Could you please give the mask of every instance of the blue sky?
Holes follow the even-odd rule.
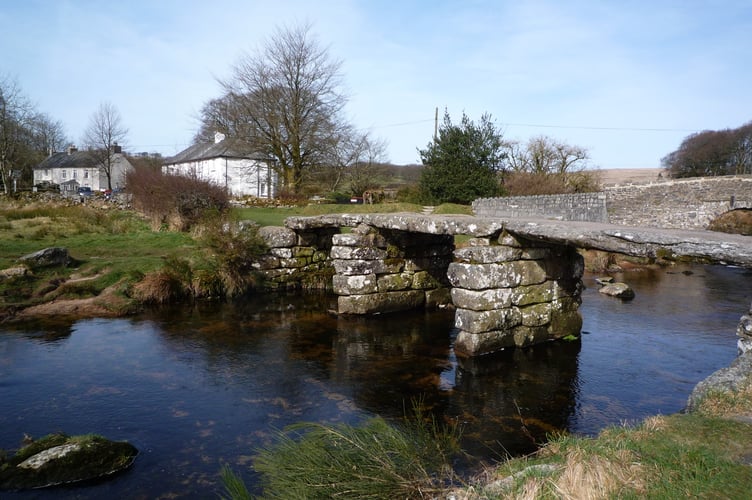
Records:
[[[0,73],[15,77],[26,95],[44,112],[63,123],[70,138],[79,142],[91,114],[106,100],[116,105],[129,132],[127,150],[157,152],[169,156],[187,147],[197,127],[196,115],[206,101],[221,94],[216,79],[229,76],[232,64],[245,52],[253,52],[280,26],[310,23],[317,38],[341,64],[348,100],[346,116],[357,126],[387,141],[390,160],[398,164],[419,163],[418,148],[424,148],[433,134],[435,108],[447,109],[457,122],[463,111],[475,120],[488,111],[507,139],[523,141],[542,134],[589,149],[592,165],[602,168],[658,167],[663,156],[672,151],[693,131],[738,127],[752,119],[752,2],[746,0],[556,1],[278,0],[131,0],[125,2],[90,0],[0,0]]]

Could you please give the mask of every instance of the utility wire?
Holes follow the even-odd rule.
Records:
[[[567,129],[592,130],[617,131],[658,132],[698,132],[697,129],[661,128],[635,127],[620,127],[598,126],[562,125],[523,123],[503,122],[499,125],[506,126],[529,127],[540,128]],[[417,120],[380,125],[375,125],[371,128],[387,128],[404,126],[432,122],[434,122],[434,119]]]

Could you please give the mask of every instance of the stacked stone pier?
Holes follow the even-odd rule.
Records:
[[[583,259],[572,247],[531,242],[504,232],[499,237],[470,240],[473,245],[454,251],[455,261],[448,266],[448,277],[453,287],[451,294],[456,309],[455,326],[460,330],[455,343],[455,351],[458,355],[475,356],[496,351],[504,347],[529,345],[569,336],[579,337],[582,321],[578,309],[581,302]]]

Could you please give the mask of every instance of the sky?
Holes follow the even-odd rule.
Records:
[[[734,0],[599,0],[454,0],[130,0],[126,2],[93,0],[0,0],[0,75],[14,77],[25,95],[43,112],[62,122],[71,141],[79,142],[90,119],[104,101],[116,106],[128,131],[127,152],[157,152],[169,157],[188,147],[198,127],[198,113],[205,102],[222,94],[217,80],[230,78],[233,64],[245,55],[257,53],[275,31],[308,23],[318,44],[342,64],[343,91],[349,98],[344,112],[350,123],[386,142],[389,160],[397,164],[421,163],[418,150],[426,147],[433,137],[435,110],[448,112],[456,124],[464,113],[475,121],[488,112],[506,139],[523,142],[540,135],[588,149],[592,168],[658,168],[662,157],[677,149],[685,137],[697,131],[740,127],[752,119],[752,1]]]

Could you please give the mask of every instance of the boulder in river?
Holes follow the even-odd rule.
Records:
[[[13,456],[5,458],[0,454],[0,490],[12,490],[33,489],[90,480],[113,474],[129,467],[134,461],[138,453],[137,449],[129,443],[112,441],[96,435],[75,436],[71,437],[64,434],[51,434],[24,446]]]

